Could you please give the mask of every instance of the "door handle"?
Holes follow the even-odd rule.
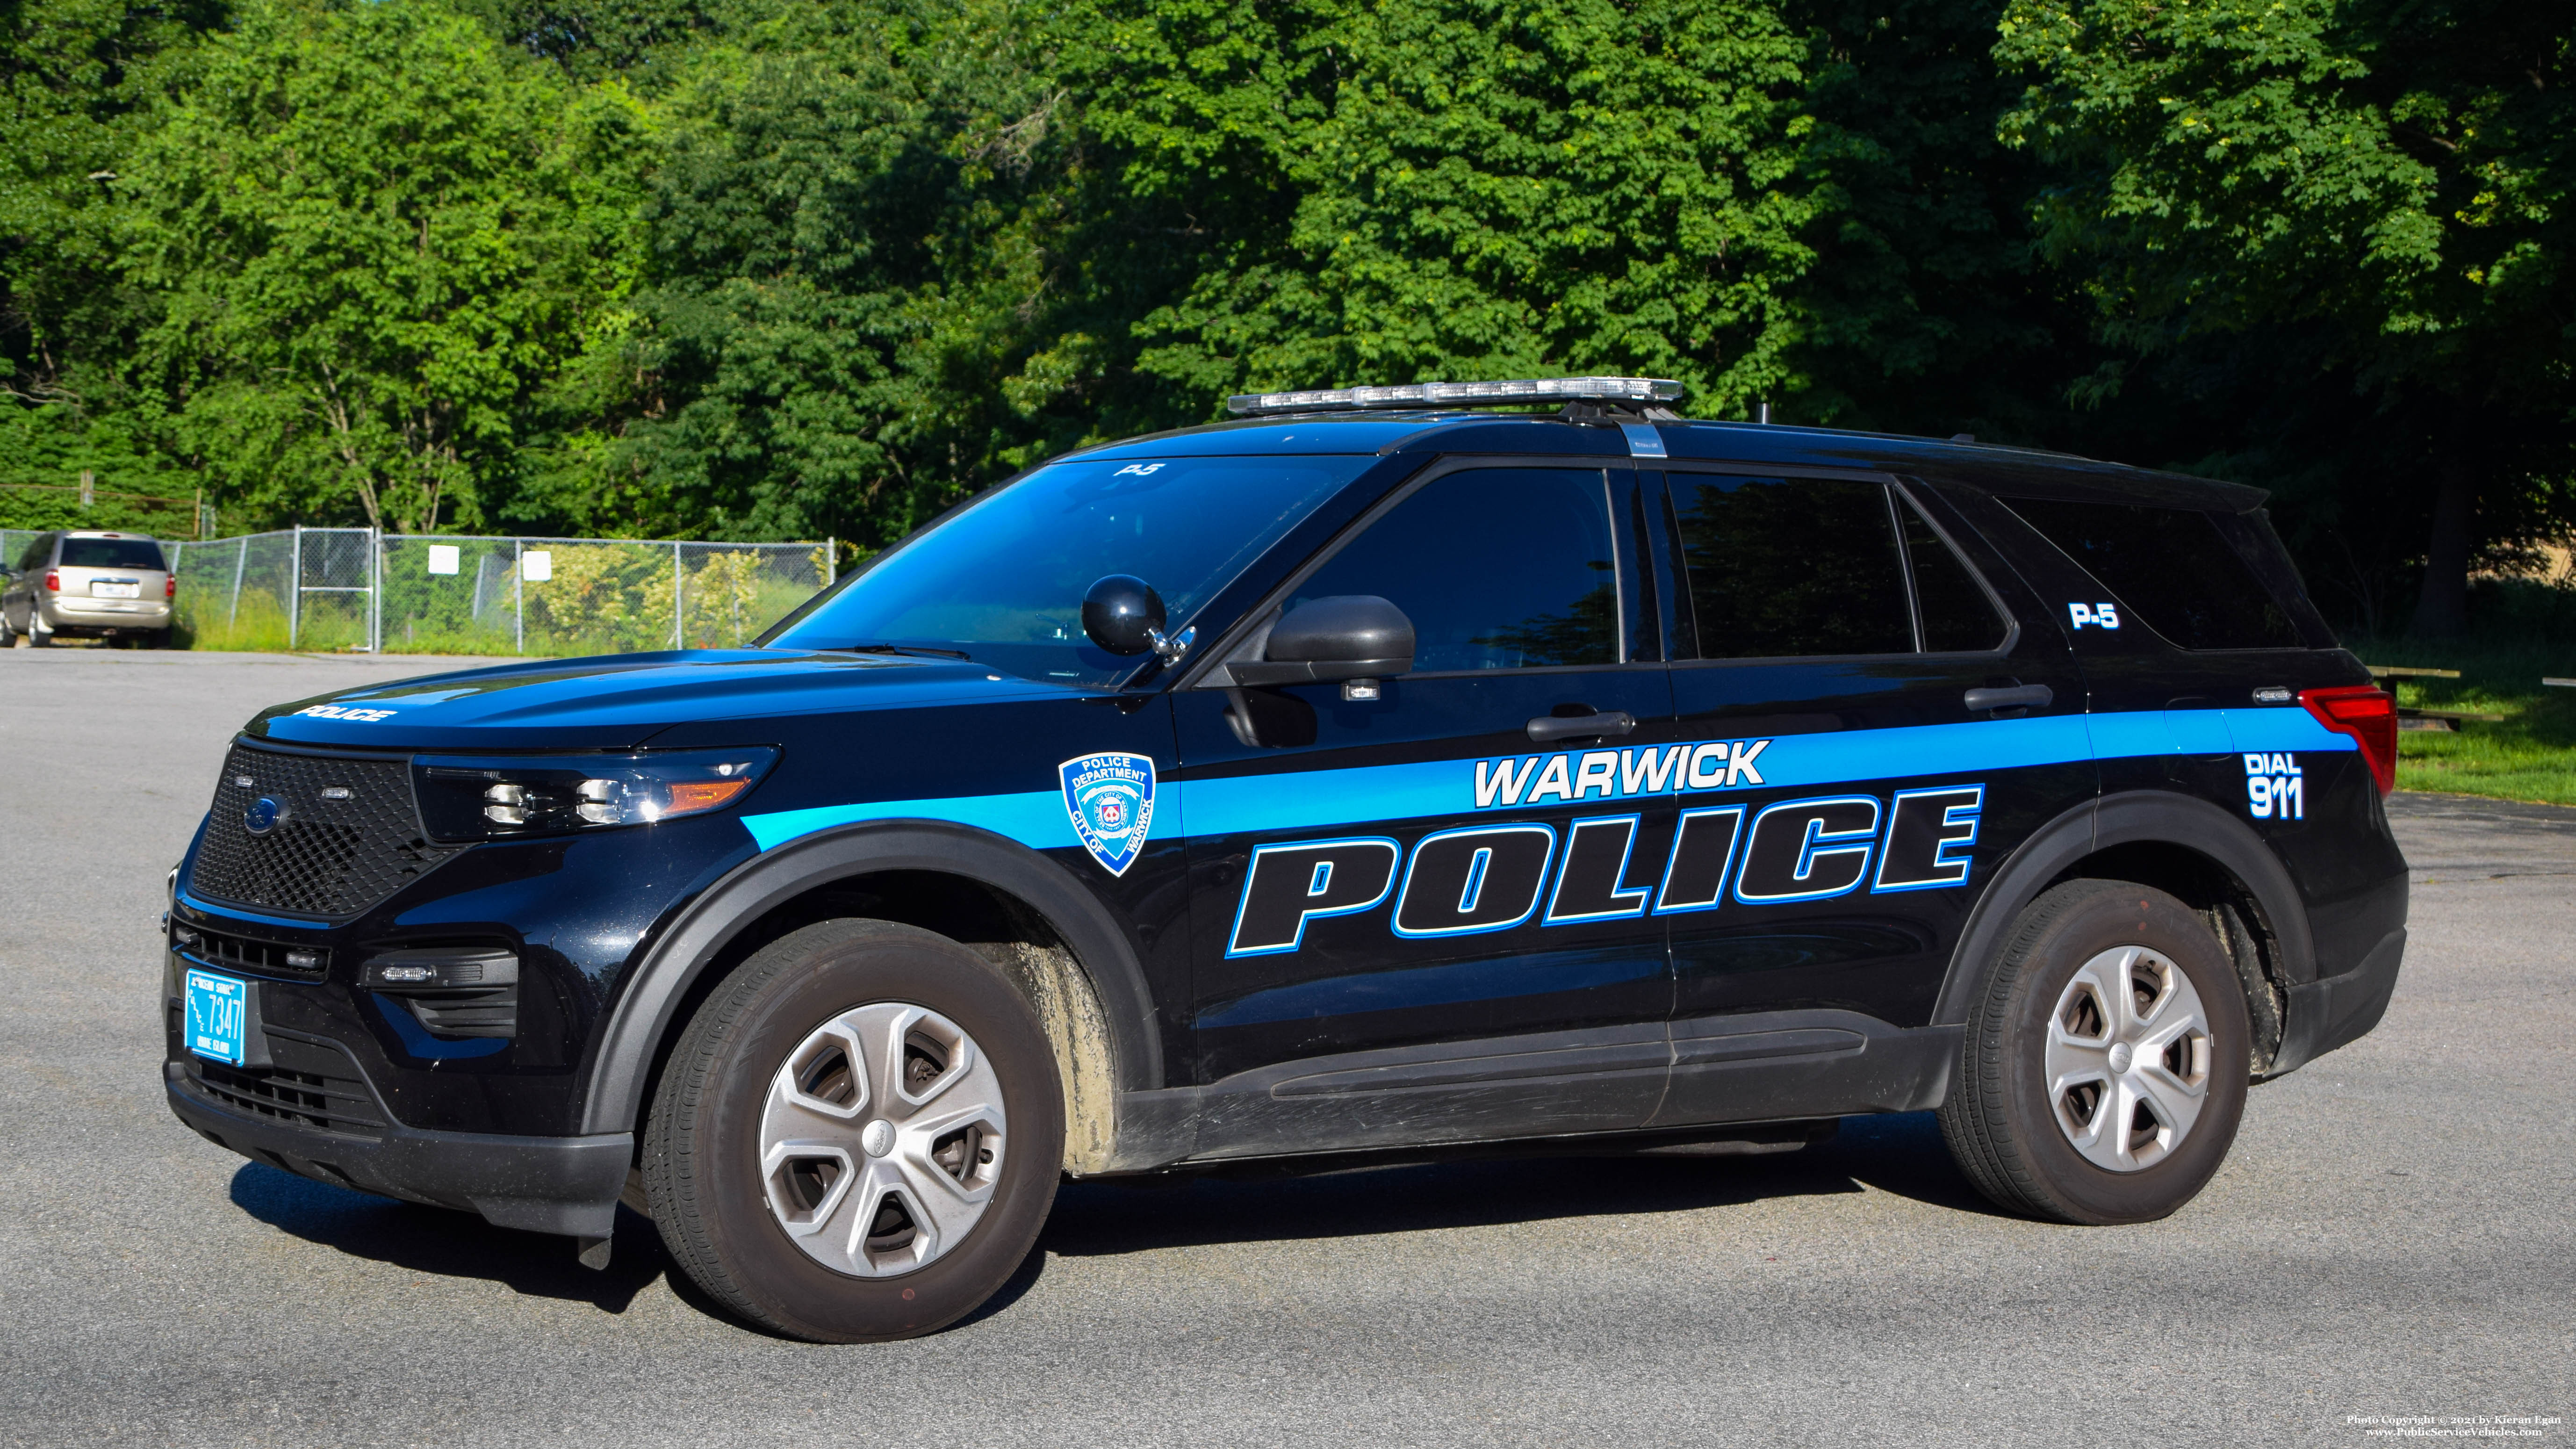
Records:
[[[1611,711],[1577,716],[1540,716],[1527,721],[1526,732],[1533,742],[1550,743],[1568,739],[1627,735],[1635,730],[1637,721],[1626,711]]]
[[[1986,711],[2025,707],[2034,708],[2047,706],[2053,699],[2053,691],[2045,683],[2004,687],[1980,687],[1967,689],[1964,697],[1965,707],[1971,711]]]

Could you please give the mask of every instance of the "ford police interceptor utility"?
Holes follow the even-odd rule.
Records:
[[[2405,937],[2406,871],[2382,810],[2396,754],[2392,704],[2319,619],[2250,489],[2011,448],[1676,418],[1670,382],[1599,378],[1239,397],[1240,420],[1083,450],[981,493],[815,598],[747,649],[522,662],[274,707],[241,731],[172,889],[165,992],[169,1102],[206,1139],[313,1178],[573,1238],[600,1265],[621,1201],[651,1216],[679,1269],[745,1320],[820,1341],[893,1338],[950,1324],[996,1291],[1031,1249],[1061,1178],[1482,1148],[1797,1147],[1849,1114],[1934,1110],[1966,1176],[2011,1211],[2085,1225],[2157,1219],[2194,1197],[2230,1148],[2251,1081],[2287,1072],[2371,1029],[2391,995]]]

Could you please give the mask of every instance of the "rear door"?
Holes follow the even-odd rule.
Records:
[[[1675,471],[1666,476],[1668,551],[1680,583],[1674,685],[1679,728],[1687,739],[1725,742],[1728,769],[1686,773],[1681,843],[1656,907],[1671,931],[1676,977],[1675,1084],[1659,1123],[1730,1117],[1724,1071],[1694,1071],[1693,1040],[1731,1038],[1747,1013],[1803,1012],[1798,1024],[1927,1024],[1952,950],[1984,880],[2036,827],[2097,791],[2082,719],[2084,697],[2063,635],[2032,617],[2020,584],[1935,497],[1882,476]]]
[[[1301,1148],[1637,1126],[1662,1091],[1670,984],[1661,932],[1647,902],[1672,804],[1619,764],[1670,738],[1671,694],[1639,571],[1637,476],[1625,466],[1450,466],[1402,490],[1291,588],[1282,604],[1357,593],[1388,598],[1405,611],[1418,633],[1414,672],[1384,681],[1379,699],[1346,699],[1339,684],[1182,691],[1176,703],[1197,940],[1192,1038],[1199,1080],[1244,1079],[1265,1113],[1292,1099],[1307,1104],[1288,1142]]]

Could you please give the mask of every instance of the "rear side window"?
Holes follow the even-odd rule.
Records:
[[[2292,620],[2204,511],[2144,506],[2016,498],[2008,501],[2016,512],[2106,587],[2128,618],[2138,619],[2184,649],[2206,650],[2298,647],[2302,641]]]
[[[1618,583],[1604,476],[1598,470],[1493,469],[1462,472],[1435,479],[1399,502],[1298,587],[1290,604],[1343,594],[1386,597],[1404,611],[1416,630],[1415,671],[1419,673],[1620,663]]]
[[[160,571],[167,567],[157,543],[147,539],[118,539],[70,537],[63,540],[60,566],[76,567]]]
[[[17,568],[22,571],[32,571],[43,567],[50,553],[53,540],[52,535],[41,535],[29,544],[17,563]]]
[[[1999,647],[2008,627],[1968,568],[1926,523],[1882,484],[1843,480],[1673,474],[1668,476],[1701,657],[1710,659],[1980,651]]]

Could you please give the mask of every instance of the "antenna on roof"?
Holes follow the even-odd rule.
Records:
[[[1766,400],[1757,403],[1756,414],[1754,421],[1758,425],[1769,425],[1771,421],[1771,413],[1770,404]]]
[[[1228,398],[1227,408],[1238,415],[1274,415],[1299,413],[1598,402],[1665,403],[1680,399],[1683,385],[1675,380],[1625,377],[1585,377],[1472,382],[1443,382],[1238,395]]]

